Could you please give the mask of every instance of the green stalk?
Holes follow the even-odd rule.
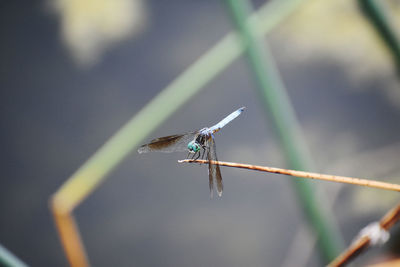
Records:
[[[287,93],[268,48],[265,44],[261,42],[261,38],[247,20],[251,9],[251,3],[244,0],[225,0],[227,6],[230,12],[238,33],[245,48],[245,52],[258,85],[260,98],[267,114],[271,114],[271,117],[281,141],[282,146],[290,167],[297,170],[310,170],[311,160],[303,138],[301,132],[295,113],[292,107]],[[336,225],[327,217],[332,217],[326,204],[324,205],[322,199],[317,199],[313,185],[306,181],[295,180],[295,188],[306,215],[318,236],[318,246],[321,257],[325,263],[328,263],[338,255],[343,247],[343,241]]]
[[[0,266],[15,267],[27,267],[27,265],[19,259],[4,247],[0,244]]]
[[[395,25],[392,24],[390,20],[390,16],[385,14],[385,8],[383,5],[382,1],[370,0],[358,0],[359,5],[366,16],[374,27],[376,31],[381,38],[388,49],[392,56],[393,61],[397,68],[398,75],[400,75],[400,42],[399,38],[396,34],[394,29]]]

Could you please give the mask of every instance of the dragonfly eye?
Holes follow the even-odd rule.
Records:
[[[187,145],[189,151],[192,152],[193,150],[193,148],[194,142],[192,141],[188,143],[188,147]]]
[[[188,145],[188,149],[190,152],[194,152],[195,153],[199,151],[200,150],[200,146],[197,142],[193,141],[191,141]]]
[[[193,150],[194,152],[198,152],[200,149],[200,145],[198,143],[194,143],[193,148]]]

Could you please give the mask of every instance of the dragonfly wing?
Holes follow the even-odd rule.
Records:
[[[210,162],[213,161],[218,161],[216,153],[216,148],[213,136],[211,134],[211,136],[208,140],[208,150],[207,155],[209,162],[209,169],[208,167],[209,173],[209,181],[210,193],[212,197],[214,181],[216,181],[217,192],[220,197],[222,194],[223,189],[223,185],[222,178],[219,165],[217,165]]]
[[[144,153],[153,151],[164,152],[178,152],[189,151],[187,146],[190,141],[194,140],[198,134],[198,130],[194,132],[186,133],[187,134],[173,135],[154,139],[150,143],[140,146],[138,150],[139,153]]]

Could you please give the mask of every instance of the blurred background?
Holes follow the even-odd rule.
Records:
[[[4,1],[0,3],[0,99],[1,115],[0,243],[30,266],[68,266],[48,206],[49,197],[123,125],[190,65],[234,28],[224,1],[161,1],[127,0],[101,1],[56,0],[52,1]],[[205,166],[177,164],[177,160],[185,158],[187,153],[158,153],[138,154],[135,149],[111,174],[105,182],[74,211],[91,264],[99,266],[321,266],[312,235],[300,208],[289,177],[223,168],[224,190],[222,198],[209,198],[207,170]],[[312,171],[400,183],[400,78],[393,57],[355,1],[334,0],[318,1],[311,0],[305,2],[266,37],[295,110],[313,161]],[[287,167],[273,124],[265,113],[255,89],[256,83],[245,58],[241,57],[155,130],[143,143],[157,137],[189,131],[212,125],[241,106],[248,107],[245,112],[216,135],[217,152],[220,160],[280,167]],[[319,196],[330,200],[334,216],[346,244],[367,224],[378,219],[399,201],[398,193],[324,182],[312,182],[325,192]],[[381,248],[374,248],[356,260],[361,265],[373,262],[395,251],[397,226],[393,231],[394,239]],[[387,15],[394,25],[400,26],[400,0],[386,2]],[[252,2],[256,9],[267,2],[257,0]]]

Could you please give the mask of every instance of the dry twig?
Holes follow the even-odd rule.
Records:
[[[293,170],[272,167],[255,165],[228,162],[216,161],[212,161],[213,163],[221,166],[241,168],[246,169],[260,171],[293,176],[303,178],[314,179],[334,182],[345,183],[376,188],[388,190],[399,191],[400,193],[400,185],[372,180],[357,178],[324,174]],[[177,162],[184,163],[208,163],[208,160],[198,160],[184,159]]]
[[[334,260],[329,264],[329,267],[343,266],[348,263],[357,256],[367,249],[371,245],[375,245],[371,241],[371,236],[367,235],[361,235],[358,239],[353,242],[347,249]],[[387,232],[400,218],[400,204],[393,208],[386,214],[382,218],[379,222],[379,225],[382,230]]]

